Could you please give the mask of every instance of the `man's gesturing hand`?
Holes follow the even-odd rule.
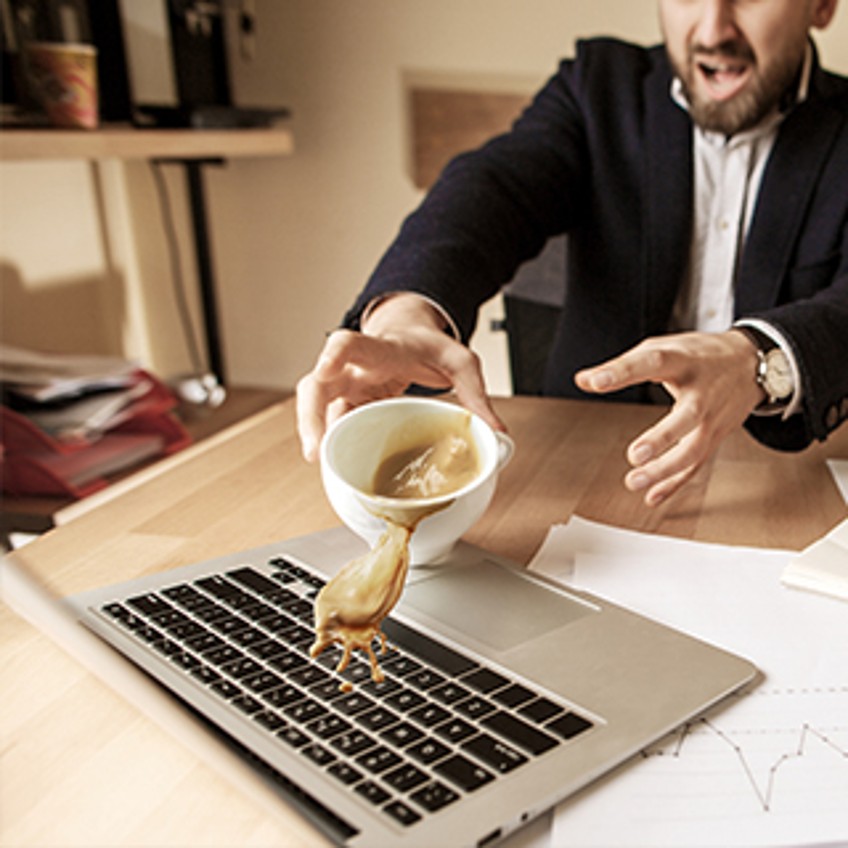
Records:
[[[712,455],[722,440],[743,422],[765,396],[755,380],[757,360],[754,344],[740,331],[732,330],[718,334],[693,332],[648,339],[618,357],[578,373],[574,380],[583,391],[605,393],[646,382],[662,384],[674,400],[671,410],[659,422],[637,437],[628,447],[627,458],[632,467],[624,483],[631,491],[645,491],[644,502],[650,506],[657,505],[681,488]]]

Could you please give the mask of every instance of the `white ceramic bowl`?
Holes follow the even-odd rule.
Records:
[[[322,480],[327,497],[341,521],[372,546],[386,528],[384,516],[400,518],[436,509],[420,521],[410,539],[411,564],[431,563],[444,558],[458,540],[484,513],[494,493],[498,474],[511,457],[514,447],[510,437],[494,430],[478,416],[453,403],[431,398],[401,397],[366,404],[344,415],[329,428],[322,442],[320,453]],[[471,482],[456,491],[438,497],[415,499],[377,496],[369,492],[378,465],[408,439],[410,431],[419,432],[431,423],[454,421],[454,428],[461,428],[470,417],[470,435],[475,443],[480,461],[480,471]]]

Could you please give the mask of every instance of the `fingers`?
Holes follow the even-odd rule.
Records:
[[[376,337],[350,331],[337,331],[329,337],[314,369],[297,384],[297,424],[303,455],[309,462],[317,459],[323,434],[336,418],[355,407],[374,400],[400,395],[413,383],[436,389],[454,389],[460,402],[497,429],[506,429],[492,408],[486,394],[479,360],[475,354],[445,334],[441,329],[414,327],[402,333]]]
[[[596,393],[606,393],[619,390],[646,382],[663,383],[669,381],[678,381],[684,378],[684,372],[687,368],[687,359],[671,346],[662,347],[659,341],[651,339],[643,342],[619,356],[591,368],[581,370],[575,376],[575,382],[584,391]]]

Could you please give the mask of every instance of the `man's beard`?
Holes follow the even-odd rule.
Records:
[[[738,42],[728,42],[712,49],[695,46],[689,47],[686,67],[679,67],[672,61],[688,101],[690,114],[694,122],[704,130],[722,133],[728,137],[753,127],[774,110],[782,106],[787,95],[797,83],[806,42],[796,51],[781,57],[777,63],[763,73],[756,67],[754,56],[748,45]],[[744,90],[727,101],[720,101],[694,96],[694,77],[698,72],[699,57],[716,59],[742,58],[751,63],[753,70],[752,75]]]

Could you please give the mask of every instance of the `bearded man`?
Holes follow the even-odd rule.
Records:
[[[412,384],[455,391],[461,403],[501,427],[486,395],[479,361],[467,347],[480,305],[510,280],[520,264],[538,253],[550,237],[567,232],[569,243],[565,300],[546,371],[544,394],[575,397],[599,394],[618,400],[650,401],[661,386],[670,405],[667,414],[629,445],[626,485],[654,506],[684,486],[729,432],[742,425],[770,447],[793,450],[826,438],[848,415],[848,80],[821,69],[810,32],[830,25],[839,0],[658,0],[664,44],[651,49],[607,38],[579,42],[575,58],[565,61],[508,133],[453,161],[402,228],[336,333],[330,335],[315,367],[298,385],[298,425],[305,456],[313,459],[326,424],[355,405],[405,391]]]

